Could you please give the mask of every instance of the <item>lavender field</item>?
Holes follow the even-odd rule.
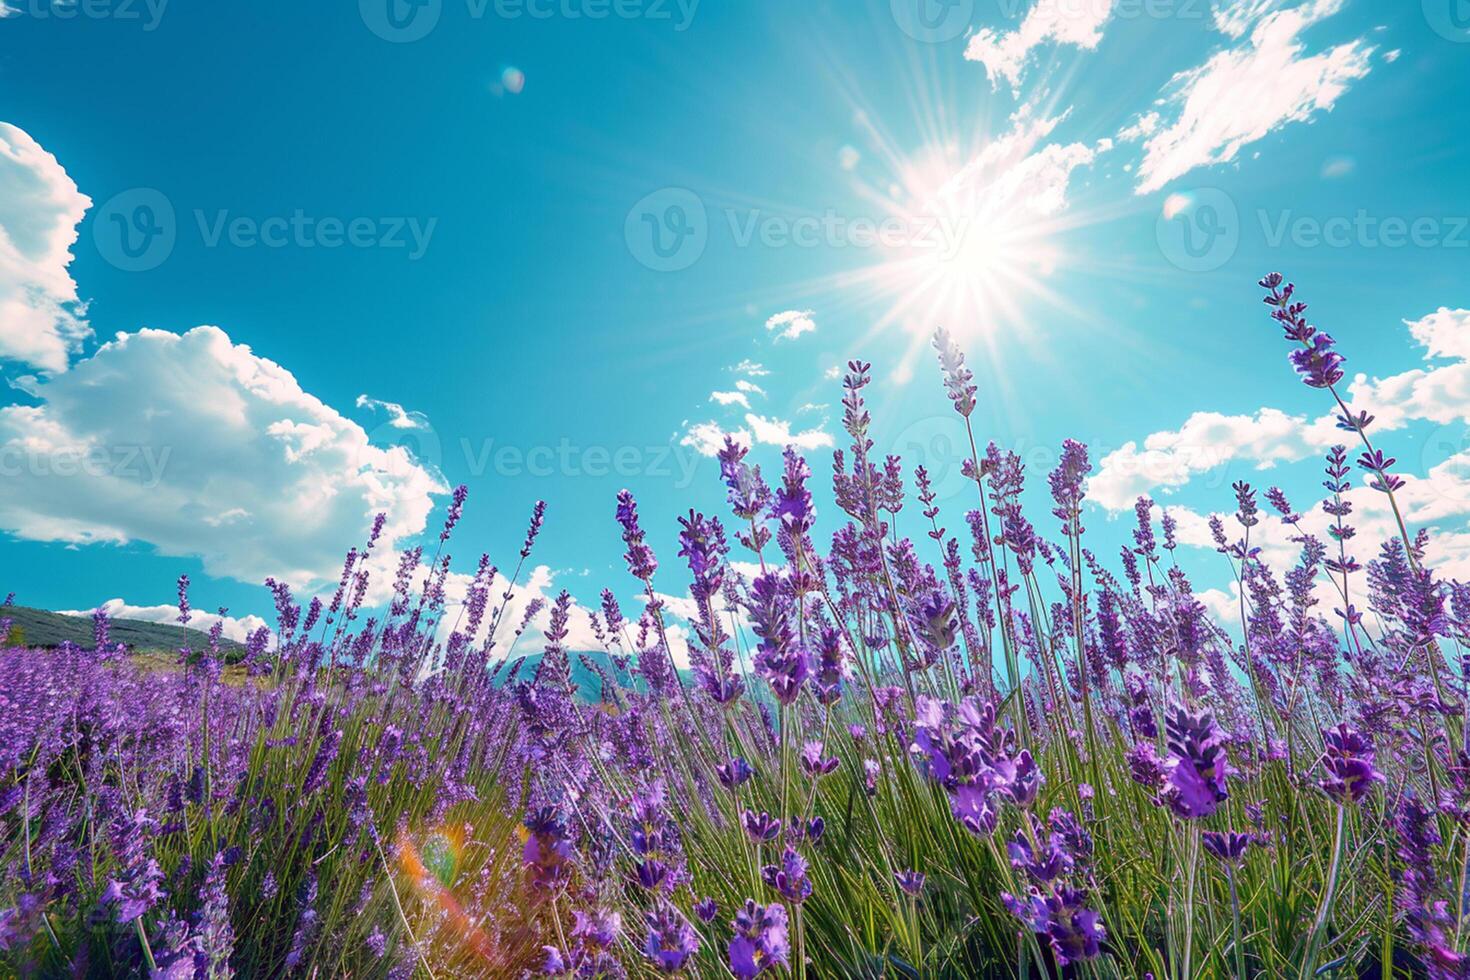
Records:
[[[0,652],[0,970],[18,976],[291,977],[992,977],[1464,977],[1466,871],[1470,848],[1470,752],[1465,721],[1470,585],[1443,580],[1425,563],[1426,533],[1406,524],[1377,554],[1358,553],[1348,490],[1359,482],[1395,501],[1395,459],[1340,396],[1344,358],[1280,275],[1266,276],[1260,329],[1279,331],[1297,379],[1337,406],[1343,444],[1321,460],[1329,537],[1312,536],[1281,490],[1238,483],[1212,526],[1220,557],[1241,585],[1238,621],[1219,623],[1194,594],[1168,511],[1140,498],[1132,547],[1108,556],[1091,551],[1083,517],[1091,464],[1086,446],[1068,442],[1053,473],[1026,473],[1017,456],[989,445],[965,351],[941,331],[933,340],[974,490],[955,512],[940,512],[925,468],[875,456],[865,395],[871,366],[852,361],[842,382],[842,421],[851,445],[836,452],[832,488],[813,487],[803,455],[788,448],[780,474],[763,474],[732,441],[720,456],[727,514],[649,515],[626,490],[607,507],[642,605],[620,608],[612,582],[595,621],[606,652],[596,657],[566,650],[567,592],[552,606],[545,650],[525,661],[503,655],[525,623],[509,620],[487,555],[463,607],[445,603],[448,548],[467,496],[456,491],[435,554],[406,553],[390,609],[364,609],[371,538],[348,551],[336,594],[303,597],[272,581],[278,626],[252,635],[242,668],[224,669],[217,647],[146,668],[109,640],[106,614],[95,617],[96,647]],[[686,582],[697,613],[690,671],[674,669],[660,592]],[[1301,560],[1283,579],[1260,560],[1255,540],[1268,521],[1296,528]],[[654,555],[643,529],[675,518],[679,554]],[[841,510],[844,522],[828,542],[811,535],[817,507]],[[544,524],[538,504],[513,569],[518,578]],[[179,624],[194,616],[186,577],[178,581]]]

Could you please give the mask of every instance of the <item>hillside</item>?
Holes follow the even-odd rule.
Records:
[[[0,619],[12,619],[12,640],[21,639],[26,646],[45,648],[58,647],[64,642],[70,642],[84,649],[93,649],[93,623],[89,617],[70,616],[28,607],[12,606],[0,610]],[[186,647],[197,652],[208,647],[208,635],[203,632],[179,626],[132,620],[116,619],[110,621],[110,640],[126,644],[134,652],[154,650],[176,650]],[[243,657],[244,649],[240,644],[227,640],[220,643],[228,662]]]

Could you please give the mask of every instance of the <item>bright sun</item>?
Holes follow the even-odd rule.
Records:
[[[1069,263],[1061,243],[1067,229],[1098,219],[1069,207],[1068,196],[1075,170],[1088,166],[1112,144],[1053,143],[1047,140],[1059,120],[1024,110],[1012,116],[1006,131],[964,142],[951,138],[933,140],[914,154],[880,154],[885,180],[858,179],[854,189],[880,219],[880,239],[868,264],[845,275],[841,285],[862,292],[880,313],[872,333],[902,331],[912,336],[902,372],[924,348],[936,327],[942,326],[963,339],[977,340],[993,348],[999,337],[1026,339],[1034,299],[1057,306],[1067,305],[1047,284],[1059,267]]]

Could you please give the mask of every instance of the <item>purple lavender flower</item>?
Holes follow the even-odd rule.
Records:
[[[450,505],[448,509],[445,522],[439,537],[441,543],[448,541],[454,529],[461,519],[465,502],[469,491],[466,485],[461,484],[454,488]]]
[[[227,866],[225,852],[220,852],[212,859],[201,893],[201,905],[195,932],[198,949],[195,959],[195,972],[211,980],[227,980],[234,975],[228,961],[234,950],[235,936],[231,926],[229,902],[225,881]]]
[[[545,500],[537,500],[533,506],[533,511],[522,547],[519,554],[522,559],[528,558],[533,550],[534,544],[543,526],[547,505]]]
[[[924,888],[926,877],[922,872],[911,870],[902,870],[894,873],[895,881],[900,890],[912,897],[918,897],[922,892]]]
[[[684,916],[671,905],[662,902],[657,908],[646,913],[649,934],[644,946],[644,953],[661,972],[672,973],[679,971],[698,951],[700,945],[698,935]]]
[[[639,523],[636,501],[630,491],[625,489],[618,493],[616,517],[623,530],[622,538],[627,548],[624,557],[633,576],[647,583],[651,581],[657,568],[657,561],[652,551],[645,542],[645,535]]]
[[[704,923],[712,923],[718,915],[719,907],[714,897],[707,897],[695,903],[694,910],[697,917]]]
[[[749,779],[753,774],[753,769],[743,757],[734,757],[727,762],[716,766],[717,773],[720,783],[728,789],[733,790],[737,788]]]
[[[1099,915],[1085,906],[1086,892],[1063,887],[1055,893],[1033,893],[1021,899],[1004,893],[1001,897],[1008,910],[1035,932],[1046,937],[1060,966],[1097,957],[1106,934]]]
[[[768,842],[775,839],[779,833],[782,825],[782,820],[771,817],[769,813],[762,811],[758,814],[746,809],[742,814],[742,825],[752,840],[758,843]]]
[[[545,807],[527,816],[524,825],[528,833],[523,850],[523,858],[528,880],[534,890],[548,893],[557,891],[570,879],[570,860],[573,853],[566,827],[555,808]]]
[[[1325,750],[1322,761],[1327,774],[1322,787],[1331,798],[1341,805],[1358,804],[1383,777],[1374,768],[1375,755],[1372,742],[1343,723],[1322,732]]]
[[[729,966],[733,974],[741,980],[750,980],[769,970],[787,964],[789,946],[786,908],[780,904],[762,906],[748,899],[743,908],[737,911],[734,920],[735,935],[729,947]]]
[[[810,777],[817,778],[832,773],[840,764],[840,760],[837,756],[823,757],[824,746],[822,742],[812,741],[804,744],[800,754],[802,769]]]
[[[1224,864],[1239,865],[1243,860],[1248,847],[1252,840],[1251,835],[1233,832],[1204,831],[1201,840],[1205,850]]]
[[[800,904],[811,895],[813,887],[808,877],[808,863],[804,857],[793,848],[787,847],[784,851],[779,864],[763,866],[762,879],[779,893],[783,899],[794,904]]]
[[[946,331],[940,328],[935,334],[932,342],[937,352],[946,390],[955,410],[963,417],[968,418],[973,412],[976,405],[975,396],[977,389],[973,382],[973,373],[967,368],[963,352]]]
[[[1179,816],[1188,820],[1211,815],[1227,797],[1226,778],[1229,770],[1222,736],[1210,712],[1191,713],[1180,706],[1166,720],[1166,735],[1169,757],[1165,764],[1165,785],[1160,798]]]

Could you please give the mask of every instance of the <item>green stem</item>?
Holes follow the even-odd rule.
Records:
[[[1227,880],[1231,900],[1232,920],[1232,942],[1236,971],[1236,980],[1245,980],[1246,976],[1245,954],[1242,941],[1240,908],[1234,868],[1227,868]]]
[[[1316,961],[1333,903],[1339,872],[1344,838],[1345,816],[1345,807],[1338,806],[1338,811],[1332,857],[1327,879],[1325,892],[1317,914],[1300,974],[1301,978],[1309,978],[1315,973]]]

